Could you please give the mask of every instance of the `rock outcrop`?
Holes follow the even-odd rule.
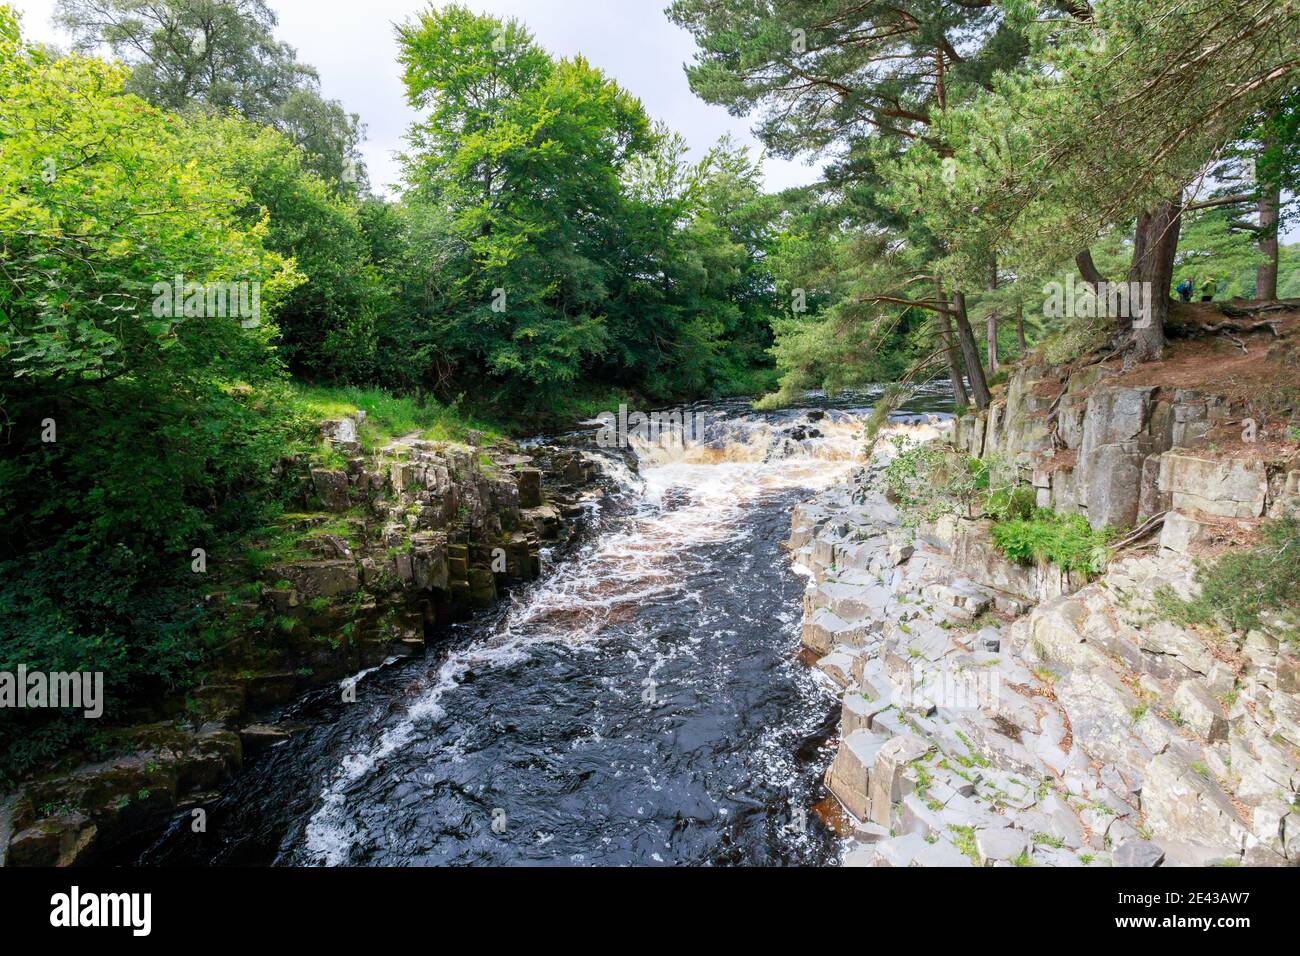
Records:
[[[1093,526],[1129,527],[1164,514],[1159,541],[1115,559],[1097,580],[1009,562],[991,546],[987,522],[952,519],[910,529],[877,488],[881,460],[795,510],[789,543],[795,563],[809,574],[802,639],[842,701],[840,741],[826,784],[854,820],[845,862],[856,865],[1282,865],[1300,863],[1300,702],[1296,677],[1300,652],[1281,623],[1217,642],[1162,619],[1155,602],[1160,586],[1190,595],[1197,548],[1295,506],[1295,460],[1273,461],[1256,449],[1215,444],[1216,427],[1240,432],[1241,411],[1203,394],[1112,385],[1096,367],[1065,382],[1040,380],[1044,369],[1023,370],[1011,381],[1006,398],[981,415],[960,419],[944,437],[972,455],[998,454],[1017,463],[1036,488],[1039,505],[1087,515]]]

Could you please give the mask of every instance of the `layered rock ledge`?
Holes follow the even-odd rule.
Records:
[[[795,508],[789,544],[794,562],[808,574],[802,641],[842,701],[841,727],[827,785],[853,820],[845,863],[878,866],[1048,865],[1053,866],[1285,865],[1300,862],[1300,655],[1281,619],[1220,641],[1164,621],[1153,603],[1159,586],[1189,595],[1198,549],[1296,506],[1296,460],[1270,460],[1267,449],[1218,445],[1213,430],[1226,425],[1239,434],[1241,411],[1206,394],[1119,386],[1093,370],[1077,380],[1042,382],[1043,369],[1027,369],[1014,378],[1003,401],[934,437],[976,455],[1003,454],[1031,476],[1041,505],[1088,515],[1093,524],[1149,525],[1160,534],[1120,553],[1095,581],[1007,561],[990,543],[987,522],[950,518],[911,529],[879,490],[880,457],[842,484]]]

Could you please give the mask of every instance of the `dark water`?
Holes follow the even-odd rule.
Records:
[[[781,549],[793,505],[848,472],[869,395],[813,403],[828,409],[814,439],[791,441],[790,427],[807,423],[806,409],[761,415],[738,403],[696,407],[709,421],[703,445],[686,449],[641,448],[638,476],[609,454],[604,496],[589,501],[585,543],[553,561],[543,579],[517,591],[492,612],[443,633],[424,657],[366,674],[356,686],[356,703],[343,703],[337,687],[313,693],[278,716],[305,729],[252,760],[208,809],[207,833],[191,833],[188,813],[131,863],[422,865],[501,864],[621,865],[698,864],[816,865],[836,862],[840,842],[811,810],[824,795],[821,779],[831,755],[824,744],[839,715],[835,697],[796,657],[803,585]],[[908,406],[912,412],[945,410],[945,398],[937,389]]]

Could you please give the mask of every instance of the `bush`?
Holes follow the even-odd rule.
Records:
[[[1167,587],[1157,591],[1157,604],[1165,616],[1183,625],[1212,625],[1243,632],[1259,627],[1262,615],[1270,611],[1280,612],[1290,623],[1288,639],[1300,642],[1300,517],[1292,515],[1263,525],[1263,542],[1254,548],[1225,553],[1213,562],[1198,564],[1195,577],[1201,593],[1191,600],[1181,599]]]
[[[991,534],[994,545],[1008,558],[1021,563],[1052,562],[1068,572],[1098,573],[1103,569],[1106,558],[1106,547],[1112,535],[1111,529],[1093,530],[1082,515],[1061,515],[1046,509],[1037,509],[1028,517],[1012,517],[994,524]]]
[[[898,508],[905,526],[912,527],[922,521],[934,521],[945,515],[1003,517],[1033,509],[1034,491],[1018,484],[1015,466],[997,457],[982,459],[971,457],[936,443],[912,443],[903,436],[892,439],[896,454],[883,470],[882,479],[885,494]]]
[[[996,520],[1027,519],[1031,518],[1036,510],[1036,493],[1034,489],[1026,486],[1018,486],[1011,488],[1001,488],[990,493],[985,504],[985,513]]]

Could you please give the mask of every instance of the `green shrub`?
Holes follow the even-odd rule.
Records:
[[[881,479],[886,496],[898,507],[904,526],[913,527],[922,521],[934,521],[947,514],[971,518],[986,515],[997,518],[1028,514],[1033,508],[1035,497],[1033,489],[1018,484],[1016,466],[998,457],[974,458],[937,443],[912,443],[900,436],[892,440],[897,453],[883,470]]]
[[[994,545],[1008,558],[1021,563],[1050,562],[1068,571],[1099,573],[1104,566],[1106,555],[1105,549],[1112,535],[1111,529],[1093,530],[1082,515],[1061,515],[1046,509],[1035,509],[1030,517],[1012,517],[994,524],[991,534]]]
[[[1288,638],[1300,642],[1300,517],[1291,515],[1263,525],[1263,541],[1255,547],[1225,553],[1212,562],[1199,562],[1194,576],[1201,592],[1191,600],[1182,599],[1166,586],[1156,593],[1157,605],[1165,616],[1183,625],[1212,625],[1243,632],[1259,627],[1261,615],[1269,611],[1279,612],[1291,622]]]
[[[985,513],[996,520],[1027,519],[1031,518],[1036,510],[1036,494],[1033,488],[1025,486],[999,489],[990,493],[985,503]]]

